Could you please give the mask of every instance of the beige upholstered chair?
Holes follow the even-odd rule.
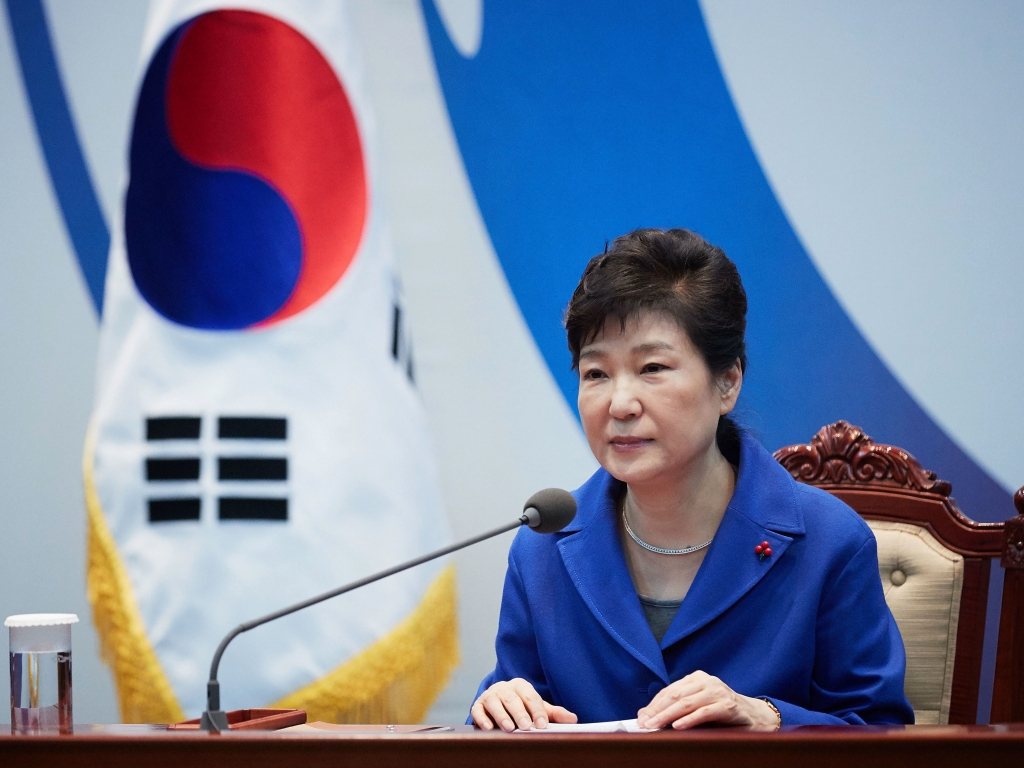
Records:
[[[922,526],[888,521],[868,520],[878,542],[879,568],[886,599],[904,638],[908,662],[905,691],[914,708],[916,722],[920,724],[948,723],[963,581],[964,557],[945,547]]]
[[[808,445],[789,446],[776,452],[776,458],[797,480],[821,487],[845,501],[867,521],[878,541],[879,567],[885,597],[903,636],[907,657],[906,693],[919,723],[974,723],[977,711],[991,559],[998,556],[1005,570],[991,715],[991,722],[1024,722],[1024,646],[1024,612],[1024,516],[1001,523],[977,523],[963,515],[950,495],[951,486],[923,468],[912,456],[898,448],[874,443],[858,428],[841,421],[821,429]],[[1024,488],[1014,499],[1024,515]]]

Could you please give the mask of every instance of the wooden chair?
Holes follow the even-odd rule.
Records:
[[[799,481],[821,488],[846,502],[866,520],[878,540],[880,574],[888,603],[902,632],[907,653],[906,693],[920,722],[975,723],[977,714],[992,558],[1000,558],[1004,578],[990,719],[991,723],[1024,722],[1024,487],[1013,497],[1019,515],[1003,523],[978,523],[963,515],[951,495],[951,485],[925,469],[909,453],[893,446],[876,444],[856,426],[840,421],[822,428],[807,445],[785,446],[774,454],[777,460]]]

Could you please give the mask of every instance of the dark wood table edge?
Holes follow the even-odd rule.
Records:
[[[403,734],[369,734],[241,732],[218,735],[162,731],[134,737],[116,734],[80,734],[65,736],[0,736],[0,764],[16,766],[102,766],[112,768],[143,765],[155,767],[186,765],[202,768],[281,768],[333,766],[435,766],[509,768],[579,765],[591,768],[637,763],[647,766],[679,766],[681,758],[706,761],[715,766],[757,766],[761,768],[816,766],[840,768],[897,765],[902,768],[960,766],[984,760],[1019,760],[1024,753],[1024,726],[917,726],[897,728],[847,726],[790,728],[769,734],[724,728],[650,734],[521,734],[440,732]]]

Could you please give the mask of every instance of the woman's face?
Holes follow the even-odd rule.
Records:
[[[579,364],[580,380],[578,402],[583,427],[593,453],[603,467],[616,478],[631,485],[672,480],[713,451],[719,417],[733,410],[743,380],[738,363],[722,377],[713,378],[703,358],[676,321],[667,314],[651,312],[630,319],[623,330],[617,318],[610,317],[602,332],[581,349]]]

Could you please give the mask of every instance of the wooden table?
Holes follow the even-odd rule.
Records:
[[[737,729],[704,729],[682,733],[632,734],[502,734],[474,732],[460,726],[442,732],[402,734],[360,732],[323,734],[257,732],[211,735],[200,733],[169,733],[160,726],[78,726],[73,736],[0,736],[0,766],[101,766],[105,768],[181,766],[219,768],[315,768],[319,766],[441,766],[541,768],[548,766],[681,766],[762,768],[812,766],[863,768],[870,766],[895,766],[900,768],[984,765],[991,768],[1016,764],[1024,757],[1024,725],[1002,726],[818,727],[786,728],[775,734],[759,734]]]

